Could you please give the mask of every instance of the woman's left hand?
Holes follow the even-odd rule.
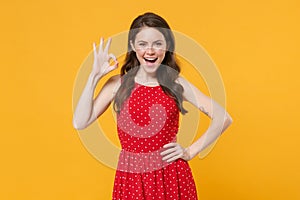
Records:
[[[169,143],[163,146],[163,147],[167,149],[160,153],[164,157],[161,159],[168,161],[166,162],[171,162],[176,160],[180,158],[186,161],[187,161],[191,160],[190,151],[189,153],[189,148],[183,148],[180,144],[176,143]]]

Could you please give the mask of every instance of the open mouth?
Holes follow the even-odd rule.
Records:
[[[146,62],[155,63],[158,58],[144,58],[144,59]]]

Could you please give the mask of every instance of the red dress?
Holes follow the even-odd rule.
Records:
[[[135,86],[130,96],[124,103],[120,113],[117,116],[117,128],[118,134],[122,148],[119,158],[118,167],[115,176],[113,192],[113,200],[197,200],[197,194],[194,180],[188,162],[181,159],[168,163],[162,160],[160,153],[164,150],[163,145],[172,142],[176,142],[176,135],[178,131],[179,121],[179,110],[174,99],[165,94],[160,86],[145,86],[135,82]]]

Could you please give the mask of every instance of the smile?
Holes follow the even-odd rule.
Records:
[[[145,58],[143,59],[147,62],[153,63],[159,58]]]

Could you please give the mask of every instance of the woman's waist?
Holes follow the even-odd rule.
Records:
[[[177,142],[177,138],[176,135],[171,136],[158,138],[148,138],[128,137],[122,137],[122,136],[119,138],[120,140],[122,150],[135,153],[148,153],[155,152],[162,149],[164,145],[173,142]]]

